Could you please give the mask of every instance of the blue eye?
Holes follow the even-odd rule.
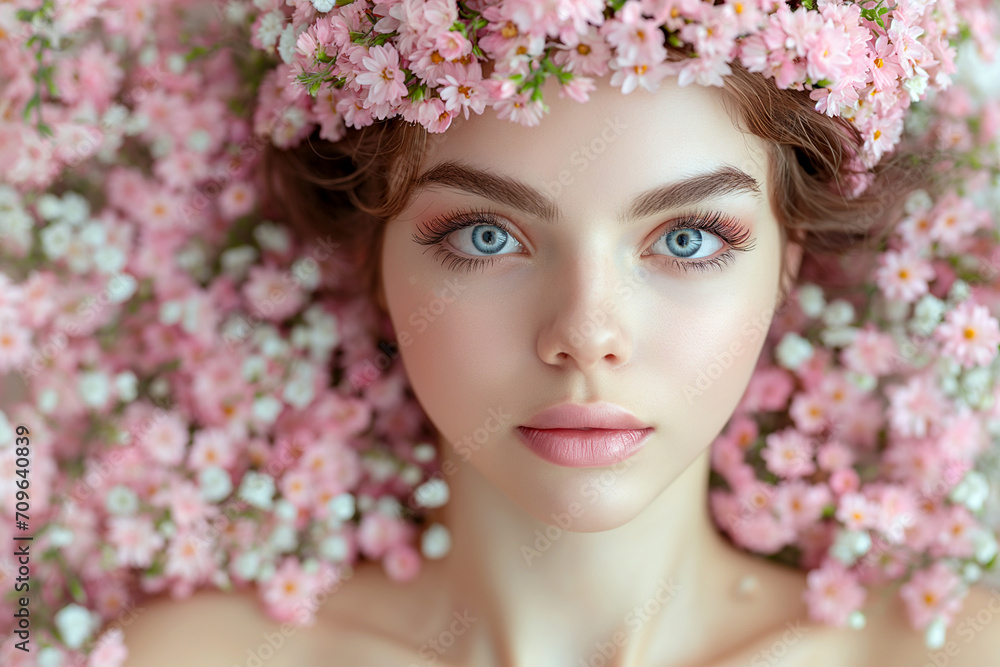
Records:
[[[515,238],[504,229],[494,224],[475,224],[451,232],[447,237],[452,245],[458,250],[467,254],[474,255],[478,252],[486,255],[507,254],[504,249],[515,251],[522,246]]]
[[[724,246],[722,240],[714,234],[697,228],[682,228],[670,230],[663,234],[651,248],[655,249],[661,247],[674,256],[686,259],[698,259],[711,256]]]
[[[497,255],[518,254],[525,249],[516,239],[502,216],[488,210],[472,209],[438,217],[418,226],[419,232],[412,235],[415,243],[436,248],[435,254],[448,269],[463,270],[483,269],[501,260]],[[650,250],[658,249],[662,245],[663,252],[653,253],[671,261],[674,266],[682,271],[720,269],[735,259],[735,251],[747,251],[753,248],[755,241],[749,229],[735,220],[720,213],[689,215],[676,220],[661,234]],[[730,248],[721,254],[710,257],[726,245]]]

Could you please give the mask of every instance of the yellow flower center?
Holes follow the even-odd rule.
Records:
[[[973,340],[976,336],[976,330],[971,327],[966,327],[963,331],[963,335],[966,340]]]
[[[591,48],[587,45],[582,43],[575,48],[581,55],[587,55],[591,52]]]
[[[518,34],[518,28],[511,22],[509,20],[501,30],[501,35],[505,38],[510,39],[516,37]]]

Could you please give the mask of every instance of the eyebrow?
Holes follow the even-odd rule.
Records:
[[[524,182],[454,161],[448,161],[437,165],[418,177],[414,185],[413,196],[430,185],[439,185],[462,190],[502,203],[546,221],[559,222],[562,215],[554,200]],[[651,189],[637,195],[626,209],[616,217],[623,224],[667,210],[697,203],[707,199],[734,194],[750,193],[759,199],[762,195],[759,182],[747,173],[735,167],[726,165],[711,171]]]

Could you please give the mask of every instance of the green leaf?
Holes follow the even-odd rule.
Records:
[[[24,22],[31,22],[39,12],[38,10],[19,9],[16,13],[18,19]]]

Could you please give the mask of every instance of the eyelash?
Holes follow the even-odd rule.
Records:
[[[495,226],[513,237],[513,232],[500,216],[491,210],[472,208],[430,219],[412,238],[416,243],[428,246],[438,246],[433,257],[445,254],[441,264],[452,270],[470,271],[478,268],[483,269],[493,264],[500,256],[482,257],[463,257],[447,249],[441,242],[451,233],[470,226],[485,225]],[[687,215],[673,221],[656,240],[673,231],[684,229],[697,229],[713,233],[726,242],[730,247],[723,254],[711,259],[682,261],[678,258],[663,257],[672,260],[675,266],[686,271],[693,269],[703,271],[721,269],[735,258],[734,251],[741,252],[752,250],[756,241],[751,236],[751,231],[732,218],[717,212]]]

